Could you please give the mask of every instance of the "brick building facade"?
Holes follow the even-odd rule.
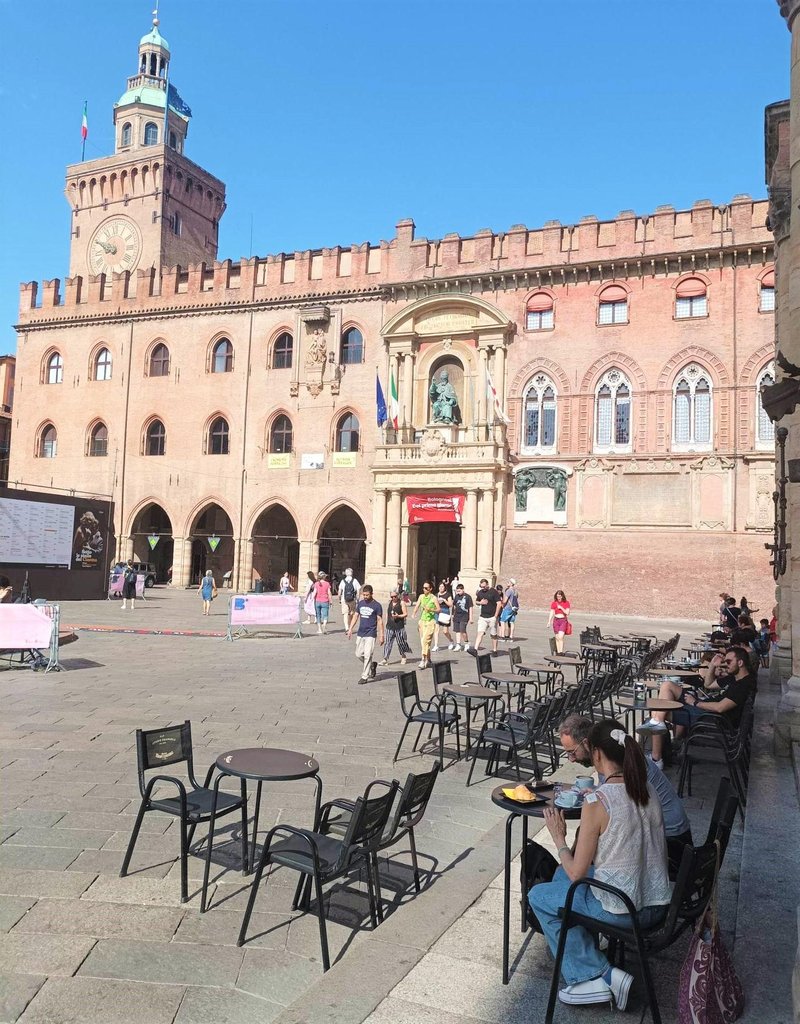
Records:
[[[236,587],[321,567],[335,573],[351,563],[383,594],[402,568],[415,588],[426,575],[517,576],[527,605],[544,606],[561,586],[579,609],[666,614],[708,613],[720,588],[746,593],[755,606],[770,607],[771,591],[763,545],[771,526],[774,454],[773,429],[760,406],[758,387],[773,378],[773,240],[765,226],[766,202],[739,195],[722,208],[704,200],[683,212],[664,205],[647,217],[624,211],[612,222],[586,216],[580,223],[426,239],[405,219],[391,241],[218,262],[217,227],[225,208],[225,185],[184,156],[189,114],[179,97],[167,96],[168,45],[156,28],[140,42],[138,70],[115,110],[117,144],[114,156],[68,167],[66,193],[74,214],[69,279],[22,284],[11,481],[113,495],[121,555],[154,560],[182,586],[206,568],[231,573]],[[457,498],[457,522],[413,522],[406,498],[427,493]],[[453,424],[436,420],[431,394],[446,369],[457,400]],[[396,382],[398,426],[375,426],[376,369],[387,394]]]

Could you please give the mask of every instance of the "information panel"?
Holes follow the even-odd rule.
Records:
[[[48,566],[62,568],[70,568],[74,536],[75,508],[71,505],[30,501],[16,498],[0,498],[0,563]]]

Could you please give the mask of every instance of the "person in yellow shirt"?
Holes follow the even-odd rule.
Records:
[[[421,659],[419,663],[419,668],[427,668],[430,664],[430,651],[436,623],[436,615],[439,609],[438,601],[432,592],[432,585],[428,582],[424,582],[422,591],[417,600],[412,615],[415,619],[419,614],[419,631],[421,646]]]

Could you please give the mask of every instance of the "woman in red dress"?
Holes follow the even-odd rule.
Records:
[[[564,637],[568,627],[570,610],[570,604],[562,590],[557,590],[551,603],[548,622],[548,626],[552,625],[555,638],[557,653],[562,654],[564,647]]]

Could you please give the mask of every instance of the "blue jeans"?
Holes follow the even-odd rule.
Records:
[[[610,966],[606,956],[595,947],[593,935],[582,927],[574,926],[568,930],[561,972],[568,986],[600,977]],[[565,904],[567,892],[572,883],[563,868],[558,867],[552,881],[534,886],[528,894],[528,900],[540,923],[552,954],[556,954],[562,922],[557,913]],[[625,927],[631,924],[630,915],[610,913],[606,911],[592,890],[585,885],[576,890],[572,906],[574,911],[597,920],[616,924]],[[644,927],[651,927],[666,915],[667,906],[643,908],[638,914],[639,923]],[[593,869],[589,869],[588,875],[593,876]]]
[[[330,606],[329,602],[315,602],[315,606],[316,620],[318,624],[327,623],[328,619]]]

